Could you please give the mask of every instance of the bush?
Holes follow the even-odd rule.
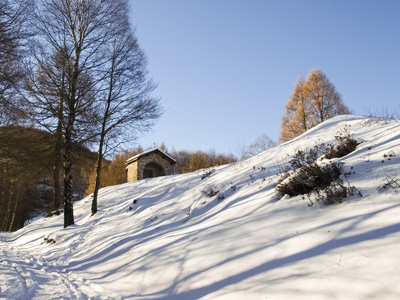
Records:
[[[202,180],[212,175],[215,171],[215,169],[205,169],[207,170],[203,170],[203,173],[201,177]]]
[[[204,191],[203,189],[203,194],[208,197],[210,198],[215,196],[219,193],[219,189],[215,186],[213,186],[209,185]]]
[[[334,182],[330,185],[321,190],[317,189],[312,192],[312,193],[315,197],[316,195],[318,202],[321,198],[324,202],[324,204],[328,205],[337,203],[341,203],[343,199],[351,196],[354,195],[354,191],[357,189],[353,186],[345,186],[343,180],[339,179],[338,180]]]
[[[326,204],[341,203],[343,198],[353,195],[356,189],[347,181],[348,185],[346,186],[344,181],[340,177],[343,172],[342,168],[337,162],[318,163],[318,158],[323,154],[327,159],[342,157],[354,151],[359,143],[358,141],[352,138],[345,127],[334,136],[338,143],[336,146],[327,147],[322,143],[307,151],[298,150],[293,159],[289,161],[289,166],[284,179],[277,185],[276,190],[282,193],[291,196],[306,195],[313,205],[312,197],[318,201],[322,200]],[[343,174],[347,180],[348,173]]]
[[[335,138],[338,143],[338,144],[335,145],[328,149],[327,149],[325,157],[328,159],[337,158],[343,157],[350,153],[354,151],[359,144],[359,142],[353,138],[347,130],[347,126],[336,133]]]
[[[303,195],[308,194],[315,190],[320,190],[325,188],[331,185],[331,183],[338,179],[342,172],[341,168],[338,164],[334,163],[330,163],[326,165],[321,166],[314,162],[310,164],[297,169],[291,173],[291,174],[276,187],[277,190],[283,194],[287,194],[291,196]]]

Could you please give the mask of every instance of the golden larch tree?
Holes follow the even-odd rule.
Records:
[[[317,69],[310,70],[310,72],[304,85],[304,90],[306,98],[310,101],[312,107],[311,110],[311,118],[313,126],[314,126],[326,120],[335,116],[349,113],[349,109],[343,104],[341,97],[332,83],[331,83],[323,72]]]
[[[280,138],[280,142],[286,142],[300,135],[320,123],[337,115],[348,114],[349,110],[343,103],[339,94],[333,84],[329,81],[324,73],[317,69],[312,69],[308,75],[305,81],[302,76],[298,78],[290,98],[285,107],[285,113],[282,118]]]

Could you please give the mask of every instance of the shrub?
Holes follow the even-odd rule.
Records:
[[[336,145],[329,149],[325,156],[327,159],[338,158],[345,156],[350,153],[354,151],[359,143],[357,140],[351,139],[346,139],[341,142],[341,143]]]
[[[203,194],[208,197],[210,198],[215,196],[219,193],[219,189],[215,186],[213,186],[209,185],[204,191],[203,189]]]
[[[330,163],[326,165],[321,166],[314,162],[310,164],[302,167],[295,170],[284,180],[275,188],[283,194],[287,194],[290,196],[294,196],[308,194],[317,189],[323,189],[329,186],[333,182],[338,179],[342,172],[341,168],[338,164],[334,163]]]
[[[343,180],[339,179],[335,181],[330,185],[321,190],[317,189],[312,192],[313,195],[316,196],[318,201],[322,199],[324,202],[324,204],[328,205],[337,203],[341,203],[343,199],[351,196],[354,195],[354,191],[357,189],[353,186],[345,186]]]
[[[46,238],[45,236],[44,241],[47,243],[52,244],[56,243],[56,240],[52,238]]]
[[[354,151],[359,144],[359,142],[351,136],[351,134],[347,131],[347,127],[345,127],[337,132],[335,136],[336,142],[337,140],[337,144],[328,149],[327,150],[325,156],[327,159],[338,158],[345,156],[350,153]]]
[[[307,151],[299,150],[295,153],[295,155],[293,159],[289,161],[289,169],[295,170],[296,169],[306,167],[316,162],[319,157],[326,152],[326,148],[325,144],[322,143],[315,146]]]
[[[307,151],[298,150],[293,159],[289,161],[289,167],[284,179],[277,185],[276,190],[282,193],[291,196],[306,195],[313,205],[312,197],[318,201],[322,200],[326,204],[341,203],[343,198],[353,195],[356,188],[350,185],[347,179],[348,186],[346,186],[344,181],[340,177],[343,172],[342,168],[337,162],[318,163],[318,159],[323,153],[327,159],[342,157],[354,151],[359,143],[358,141],[352,138],[345,128],[337,133],[335,137],[338,143],[336,146],[327,147],[322,143]],[[345,173],[346,180],[349,174]]]
[[[207,170],[203,170],[203,173],[201,177],[202,180],[212,175],[215,171],[215,169],[205,169]]]

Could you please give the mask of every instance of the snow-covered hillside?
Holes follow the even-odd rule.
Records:
[[[90,218],[90,196],[74,204],[76,225],[63,229],[63,215],[39,219],[16,233],[0,233],[0,298],[14,299],[272,299],[397,299],[400,295],[400,122],[356,116],[340,116],[327,121],[294,140],[267,151],[246,161],[187,174],[156,178],[102,189],[99,195],[99,213]],[[308,150],[318,143],[333,143],[335,134],[345,128],[360,142],[356,150],[345,157],[333,159],[342,165],[345,172],[351,172],[348,181],[359,191],[339,204],[326,206],[318,202],[311,206],[301,196],[291,197],[279,194],[275,188],[287,163],[298,150]]]

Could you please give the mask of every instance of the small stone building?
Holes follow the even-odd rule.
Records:
[[[174,159],[164,152],[157,148],[142,153],[135,156],[127,160],[126,164],[127,182],[137,181],[142,179],[175,174],[175,167],[177,163],[175,159]]]

